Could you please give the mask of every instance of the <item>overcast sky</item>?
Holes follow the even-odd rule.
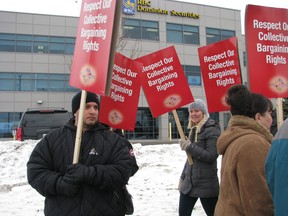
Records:
[[[59,15],[64,15],[79,16],[80,14],[81,0],[0,0],[0,10],[9,11],[25,12],[38,13],[50,14]],[[265,6],[275,7],[288,8],[288,0],[243,0],[239,1],[227,0],[178,0],[181,1],[209,5],[235,9],[238,9],[242,11],[242,14],[245,10],[245,6],[248,4],[260,5]]]
[[[81,4],[82,0],[0,0],[0,10],[7,11],[27,12],[31,13],[60,15],[71,16],[79,16],[80,12]],[[179,1],[195,3],[222,7],[241,10],[242,29],[244,25],[244,18],[245,8],[247,4],[251,4],[265,6],[281,8],[288,8],[288,0],[242,0],[238,1],[230,0],[179,0]]]

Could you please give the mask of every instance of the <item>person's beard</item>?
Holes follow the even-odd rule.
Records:
[[[96,123],[97,122],[97,118],[87,118],[83,123],[83,128],[87,130],[87,129],[91,129]]]

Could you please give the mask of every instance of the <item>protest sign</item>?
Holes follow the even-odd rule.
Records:
[[[136,60],[143,63],[143,66],[141,76],[141,84],[144,92],[152,114],[154,118],[155,118],[163,114],[176,109],[189,103],[194,101],[192,94],[183,70],[176,52],[174,46],[169,47],[139,58]]]
[[[78,28],[72,64],[69,85],[82,89],[81,96],[81,100],[78,119],[83,119],[87,91],[102,95],[108,94],[110,86],[112,70],[111,68],[114,62],[115,49],[121,11],[121,1],[103,0],[82,0],[81,11],[78,23]],[[73,159],[73,163],[78,163],[82,136],[83,121],[78,121],[75,142]]]
[[[142,63],[132,60],[119,53],[116,53],[112,76],[112,82],[111,87],[110,96],[102,96],[101,99],[99,121],[108,125],[113,128],[123,129],[128,130],[134,130],[137,114],[138,105],[141,83],[141,78],[139,74],[142,68]]]
[[[238,84],[242,84],[241,77],[240,66],[239,61],[237,41],[237,37],[233,37],[228,39],[215,43],[202,47],[198,48],[199,59],[201,67],[203,81],[206,95],[208,111],[211,112],[216,112],[229,110],[229,108],[225,101],[225,97],[227,90],[231,85]]]
[[[245,32],[246,42],[248,78],[249,78],[248,83],[252,92],[260,93],[270,98],[288,97],[288,40],[288,11],[287,9],[250,5],[246,5],[245,22]]]
[[[119,18],[121,11],[121,1],[103,0],[83,0],[81,10],[78,26],[77,35],[70,77],[70,85],[80,89],[96,93],[102,95],[109,94],[109,92],[111,81],[111,77],[115,51],[116,39],[119,26]]]

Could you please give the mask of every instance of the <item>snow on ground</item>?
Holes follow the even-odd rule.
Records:
[[[181,151],[178,144],[147,145],[133,144],[134,150],[139,167],[138,172],[130,179],[128,188],[133,197],[135,210],[133,216],[178,216],[178,211],[179,191],[177,190],[179,178],[186,159],[186,153]],[[17,141],[0,141],[0,203],[1,215],[10,216],[43,216],[44,198],[28,184],[26,173],[26,164],[33,149],[38,141],[32,140],[28,140],[23,142]],[[199,201],[198,201],[193,212],[192,216],[202,216],[206,215],[203,210]]]

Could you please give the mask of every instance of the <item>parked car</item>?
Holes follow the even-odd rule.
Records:
[[[29,139],[34,139],[34,140],[43,138],[47,133],[53,129],[58,128],[65,124],[71,117],[70,113],[66,109],[62,108],[28,108],[23,114],[20,120],[17,130],[16,135],[16,139],[21,141]]]

